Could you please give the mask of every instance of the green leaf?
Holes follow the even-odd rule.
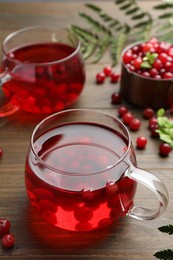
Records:
[[[157,53],[153,53],[149,56],[149,60],[150,64],[153,64],[156,59],[158,56],[158,54]]]
[[[93,63],[99,63],[97,62],[101,60],[99,59],[101,59],[103,55],[106,50],[106,46],[102,45],[99,46],[98,45],[94,54],[94,58]]]
[[[159,19],[164,19],[168,18],[173,17],[173,13],[172,12],[170,13],[166,13],[162,15],[159,16]]]
[[[115,37],[112,41],[111,48],[111,56],[113,63],[112,62],[112,67],[116,65],[117,64],[122,52],[122,50],[123,50],[126,39],[126,34],[122,33],[118,36],[119,37],[115,39]]]
[[[91,17],[92,16],[85,14],[87,13],[82,12],[81,11],[80,16],[83,18],[94,27],[97,31],[101,31],[110,35],[111,35],[111,31],[103,25],[101,24],[96,20]]]
[[[74,31],[81,41],[86,43],[87,42],[92,43],[90,42],[94,43],[97,43],[98,39],[98,36],[95,34],[94,34],[88,30],[82,28],[78,26],[72,25],[71,29]]]
[[[171,225],[162,226],[158,228],[159,230],[160,231],[164,233],[169,233],[167,234],[172,235],[173,233],[173,225],[169,224]]]
[[[136,13],[139,9],[139,7],[135,7],[131,9],[125,12],[127,13],[124,14],[129,15]]]
[[[165,113],[165,110],[162,108],[158,110],[157,113],[158,118],[159,117],[163,117]]]
[[[93,4],[88,3],[86,4],[85,5],[85,6],[93,10],[94,11],[98,12],[99,13],[103,10],[99,7]]]
[[[173,4],[164,3],[162,4],[161,4],[154,6],[154,10],[155,9],[161,10],[166,9],[173,7]]]
[[[155,253],[154,256],[159,259],[168,260],[173,260],[173,250],[169,249],[161,251]]]
[[[120,7],[120,10],[125,10],[132,6],[132,3],[128,3]]]
[[[141,14],[138,14],[132,17],[133,20],[137,20],[142,18],[147,14],[143,13],[139,13]]]
[[[152,68],[151,64],[147,61],[144,61],[142,62],[140,67],[143,68],[148,68],[148,69]]]
[[[115,0],[116,5],[117,4],[120,4],[126,2],[126,0]]]
[[[84,59],[88,59],[94,52],[96,48],[96,45],[94,45],[90,44],[90,45],[85,46],[85,49],[83,53],[83,57]]]
[[[162,141],[167,143],[171,145],[172,148],[172,143],[173,141],[170,136],[163,133],[159,131],[156,132],[158,132],[160,136],[160,140],[162,140]]]
[[[146,26],[147,26],[148,22],[149,21],[143,21],[141,22],[140,22],[134,25],[134,28],[140,28]],[[144,30],[144,29],[143,28],[143,30]]]

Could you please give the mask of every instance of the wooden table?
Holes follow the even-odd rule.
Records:
[[[172,204],[173,198],[172,189],[173,173],[172,154],[167,158],[161,158],[158,154],[158,149],[159,141],[150,138],[150,134],[147,127],[147,121],[142,119],[141,110],[133,107],[128,107],[137,117],[141,119],[142,125],[140,132],[131,132],[132,138],[134,143],[138,135],[145,135],[149,141],[146,150],[136,150],[138,162],[138,166],[151,172],[161,179],[165,184],[168,190],[170,197],[170,202],[166,211],[160,218],[152,221],[140,221],[127,217],[123,218],[117,225],[100,231],[81,233],[73,233],[57,229],[50,226],[43,222],[29,203],[26,195],[24,181],[24,171],[25,159],[31,134],[35,126],[41,119],[41,118],[19,113],[6,119],[0,119],[0,146],[4,151],[4,155],[0,162],[0,216],[3,216],[11,220],[11,232],[15,235],[16,241],[14,248],[9,250],[5,250],[0,247],[0,259],[14,259],[19,260],[30,259],[34,260],[41,259],[100,259],[137,260],[142,259],[147,260],[156,258],[152,255],[161,249],[172,248],[172,238],[169,236],[158,231],[158,227],[164,225],[171,224],[173,219],[173,209]],[[50,24],[67,27],[71,24],[82,23],[78,15],[78,11],[84,9],[84,2],[77,1],[71,2],[62,1],[58,3],[0,3],[0,38],[1,42],[8,33],[20,28],[33,25],[45,25]],[[110,60],[105,58],[102,61],[95,65],[88,61],[86,63],[86,67],[87,79],[85,88],[79,100],[73,107],[78,107],[98,109],[117,115],[117,110],[118,106],[112,106],[110,97],[112,93],[119,89],[119,85],[107,82],[102,85],[95,85],[95,75],[106,65],[110,65]],[[151,193],[145,188],[139,185],[136,202],[141,205],[146,205],[152,207],[154,199]],[[96,2],[112,14],[117,13],[112,1],[105,0]],[[140,1],[144,8],[148,8],[156,1]]]

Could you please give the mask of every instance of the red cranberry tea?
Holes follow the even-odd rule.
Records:
[[[84,65],[78,52],[75,52],[74,48],[68,45],[60,43],[55,43],[47,43],[24,45],[9,51],[4,58],[2,66],[4,69],[7,68],[11,71],[12,79],[4,84],[3,85],[3,90],[5,94],[10,100],[12,104],[25,111],[37,114],[47,114],[64,109],[74,103],[78,98],[82,90],[85,79],[84,70]]]
[[[25,178],[27,191],[31,204],[36,207],[42,217],[52,225],[65,229],[75,231],[87,231],[105,227],[111,224],[129,211],[133,204],[133,199],[136,188],[136,182],[124,176],[124,172],[128,167],[127,163],[122,162],[113,167],[112,165],[124,155],[127,145],[127,140],[117,131],[105,126],[95,123],[81,123],[78,122],[60,125],[57,129],[56,127],[40,135],[34,142],[35,156],[31,149],[29,151],[26,163],[26,169]]]

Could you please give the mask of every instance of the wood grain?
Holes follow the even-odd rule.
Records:
[[[166,212],[158,219],[151,221],[139,221],[126,217],[113,226],[100,231],[81,233],[73,233],[54,228],[43,222],[29,203],[26,195],[24,181],[24,171],[25,159],[31,134],[35,126],[41,119],[41,117],[35,117],[23,113],[19,113],[7,119],[0,119],[0,146],[4,151],[4,155],[0,162],[0,216],[4,216],[10,219],[12,225],[11,232],[15,235],[16,241],[14,248],[10,250],[5,250],[0,247],[0,259],[26,260],[57,259],[70,259],[111,260],[115,259],[120,260],[137,260],[141,259],[145,260],[156,259],[152,256],[155,252],[164,248],[172,248],[172,240],[170,236],[160,233],[157,228],[162,225],[171,224],[173,217],[173,209],[172,205],[173,197],[173,162],[172,155],[167,158],[159,158],[158,153],[159,141],[151,139],[146,120],[142,119],[141,110],[130,106],[127,104],[136,116],[142,120],[142,126],[139,135],[145,135],[149,140],[146,150],[136,150],[138,162],[138,166],[144,168],[159,177],[166,184],[170,197],[170,202]],[[0,40],[1,42],[8,33],[22,27],[34,25],[44,25],[51,24],[66,27],[71,24],[81,22],[77,14],[83,7],[84,2],[75,1],[70,3],[63,1],[58,3],[51,2],[43,3],[0,3]],[[95,65],[90,62],[86,62],[86,70],[87,78],[84,90],[79,100],[73,107],[80,107],[97,109],[117,115],[117,106],[112,106],[110,97],[112,93],[120,88],[118,84],[112,84],[108,81],[103,85],[95,85],[95,76],[98,71],[102,70],[103,66],[109,64],[110,60],[107,56],[99,64]],[[141,184],[138,189],[136,203],[153,207],[153,198]],[[117,11],[112,1],[104,1],[96,2],[113,14],[120,15]],[[141,3],[146,9],[151,7],[156,1],[141,1]],[[133,132],[131,133],[133,144],[139,133]],[[116,69],[120,72],[120,66]]]

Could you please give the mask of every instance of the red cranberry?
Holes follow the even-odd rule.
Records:
[[[129,127],[132,131],[136,131],[139,130],[139,129],[141,125],[141,123],[139,119],[135,118],[134,118],[130,121],[129,126]]]
[[[118,73],[114,72],[113,71],[110,75],[111,81],[113,83],[117,83],[120,77],[120,75]]]
[[[171,144],[165,143],[161,143],[159,147],[159,151],[160,155],[165,157],[169,155],[169,154],[172,150],[171,146],[169,145]]]
[[[158,75],[159,73],[157,69],[155,68],[151,68],[149,72],[151,77],[154,77]]]
[[[123,56],[123,60],[125,64],[129,64],[133,59],[133,56],[132,51],[129,50],[126,52],[125,53]]]
[[[171,46],[171,44],[167,42],[160,42],[157,48],[157,52],[160,53],[169,51],[169,50]]]
[[[159,136],[159,133],[157,132],[158,128],[158,125],[152,125],[150,128],[151,133],[151,137],[156,138],[160,137]]]
[[[107,184],[106,182],[106,194],[111,197],[115,195],[118,191],[118,185],[117,184],[112,182],[108,182]]]
[[[152,117],[151,119],[150,117],[148,124],[150,130],[153,125],[158,127],[158,122],[156,117]]]
[[[77,221],[82,222],[87,222],[92,218],[93,214],[93,212],[89,207],[85,206],[80,206],[76,207],[76,208],[74,212],[74,217],[75,217]]]
[[[1,237],[8,233],[10,229],[11,223],[10,225],[10,221],[5,218],[0,218],[0,237]]]
[[[162,67],[162,61],[160,59],[156,59],[153,64],[153,67],[157,69],[158,70],[160,70]]]
[[[172,69],[173,67],[173,65],[171,61],[167,61],[164,65],[166,71],[168,71]]]
[[[132,120],[134,117],[132,113],[130,112],[128,112],[124,114],[122,118],[123,118],[123,120],[124,124],[129,125]]]
[[[163,74],[163,78],[167,79],[168,78],[173,78],[173,73],[169,72],[166,72]]]
[[[2,246],[5,248],[10,248],[14,246],[15,241],[14,236],[10,233],[11,234],[7,234],[3,236],[2,241]]]
[[[112,103],[113,104],[119,104],[123,101],[122,100],[120,93],[116,92],[114,92],[111,97]]]
[[[142,149],[144,149],[147,143],[147,141],[146,137],[142,136],[139,136],[136,140],[136,142],[137,148]]]
[[[82,195],[82,199],[86,202],[92,201],[94,197],[94,193],[92,191],[88,190],[84,191],[86,190],[82,190],[81,195]]]
[[[125,106],[121,106],[120,108],[119,106],[118,113],[121,118],[126,112],[127,114],[128,110]]]
[[[136,70],[141,68],[142,59],[139,57],[138,57],[134,60],[133,65],[134,66]]]
[[[142,76],[146,77],[150,77],[150,73],[148,71],[144,71],[143,73],[142,71]]]
[[[100,73],[97,73],[96,77],[96,81],[99,85],[100,84],[104,83],[105,79],[105,74],[103,72],[98,72]]]
[[[163,52],[164,53],[160,53],[158,57],[163,63],[166,63],[167,59],[168,54],[167,56],[167,54]]]
[[[173,47],[171,47],[168,51],[168,55],[172,57],[173,57]]]
[[[3,150],[4,149],[0,148],[0,158],[2,158],[3,154]]]
[[[144,118],[149,119],[151,119],[154,115],[154,110],[151,108],[146,108],[143,110],[143,114]]]
[[[110,76],[112,72],[112,68],[109,66],[105,66],[107,67],[104,67],[103,71],[105,75],[106,76]]]

